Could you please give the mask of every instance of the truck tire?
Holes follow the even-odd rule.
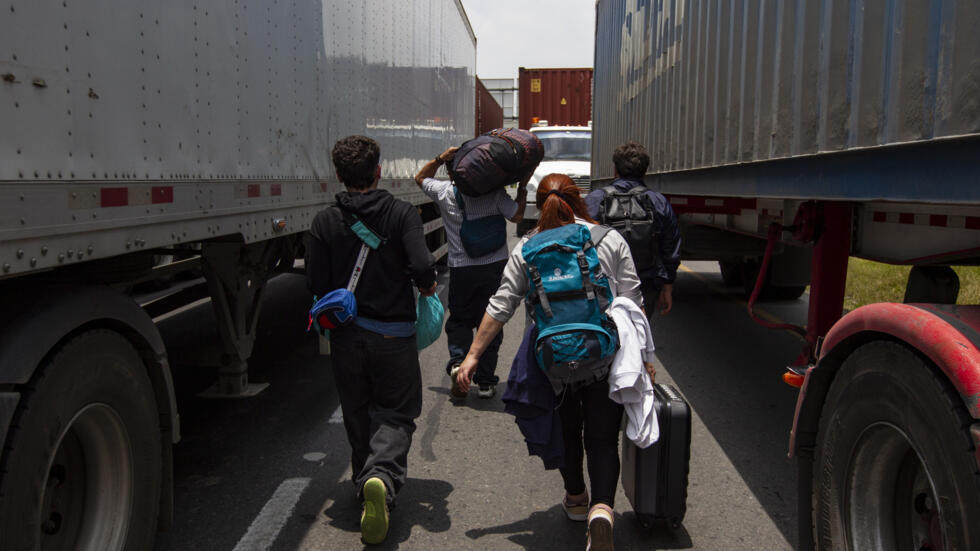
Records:
[[[744,262],[734,261],[718,260],[722,280],[726,286],[734,287],[743,286],[743,266]]]
[[[0,541],[9,549],[59,549],[144,550],[153,548],[160,502],[162,462],[159,416],[151,384],[137,351],[119,333],[100,329],[84,332],[70,339],[51,355],[33,377],[22,397],[5,445],[0,482]]]
[[[900,549],[957,550],[980,549],[980,479],[968,430],[970,419],[958,395],[944,378],[906,347],[894,342],[878,341],[862,345],[847,359],[829,389],[817,433],[813,486],[813,519],[816,550],[883,550]]]

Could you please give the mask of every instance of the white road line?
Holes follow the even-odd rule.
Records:
[[[338,405],[337,409],[333,413],[328,421],[329,423],[334,424],[338,424],[343,423],[343,415],[342,411],[341,406]]]
[[[239,541],[233,551],[265,551],[273,544],[280,531],[291,515],[303,492],[311,482],[311,478],[292,478],[282,482],[251,524],[245,534]]]

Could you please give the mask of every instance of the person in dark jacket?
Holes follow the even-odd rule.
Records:
[[[354,485],[364,505],[361,521],[362,537],[366,543],[379,543],[387,536],[389,508],[407,478],[407,457],[422,405],[421,376],[414,333],[416,314],[413,285],[424,295],[432,295],[436,289],[434,260],[425,243],[422,220],[416,208],[377,187],[380,178],[379,145],[365,136],[351,136],[337,141],[331,153],[337,175],[348,191],[336,194],[336,204],[319,212],[312,223],[306,255],[308,286],[317,297],[347,285],[362,243],[350,228],[354,215],[382,238],[382,245],[368,253],[356,290],[357,318],[353,324],[330,333],[332,368],[342,408],[344,424],[352,450],[351,460]]]
[[[641,286],[648,315],[652,315],[655,306],[663,316],[672,309],[672,289],[680,262],[681,239],[676,216],[666,196],[649,189],[646,194],[652,204],[655,218],[655,225],[658,229],[658,258],[655,265],[647,267],[637,267],[641,281]],[[643,180],[650,161],[647,151],[640,143],[629,141],[616,148],[613,154],[614,174],[615,178],[612,184],[618,191],[625,192],[643,184]],[[606,193],[601,189],[595,189],[585,197],[585,202],[590,216],[601,221],[601,212]]]

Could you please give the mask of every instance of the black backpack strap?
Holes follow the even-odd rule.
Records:
[[[603,192],[603,196],[599,206],[599,210],[598,217],[599,221],[604,223],[606,222],[605,218],[607,210],[606,205],[612,195],[619,193],[613,184],[608,184],[600,189]]]

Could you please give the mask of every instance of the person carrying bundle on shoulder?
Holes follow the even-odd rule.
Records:
[[[467,394],[455,384],[455,373],[469,348],[490,296],[496,291],[507,259],[507,221],[517,224],[523,219],[527,195],[526,185],[544,152],[527,154],[511,135],[521,132],[500,130],[492,132],[464,143],[461,147],[450,147],[425,165],[416,175],[415,182],[426,195],[438,205],[447,236],[449,276],[448,303],[449,316],[445,324],[449,355],[446,370],[452,379],[450,393],[454,399],[463,399]],[[479,398],[489,399],[494,396],[499,377],[495,375],[498,350],[503,339],[501,333],[488,345],[475,376]],[[436,172],[444,164],[452,177],[450,181],[435,179]],[[515,200],[508,195],[504,185],[519,181]],[[500,157],[514,151],[521,152],[520,160]],[[501,167],[508,162],[515,163],[507,170]]]

